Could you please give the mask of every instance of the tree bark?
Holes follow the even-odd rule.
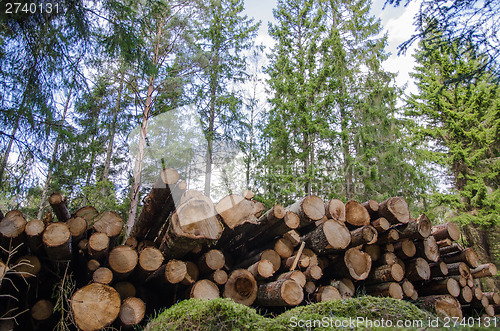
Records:
[[[60,222],[65,222],[71,217],[66,204],[66,199],[63,199],[62,195],[58,193],[53,193],[49,198],[49,204],[51,205],[52,209]]]
[[[339,300],[342,298],[338,289],[330,285],[325,285],[327,286],[322,286],[318,288],[317,292],[313,295],[313,300],[316,302],[325,302],[333,300]]]
[[[458,228],[454,223],[448,222],[448,223],[436,225],[432,227],[431,234],[434,235],[435,239],[438,241],[446,239],[450,239],[453,241],[457,241],[460,237],[460,232]]]
[[[374,285],[368,286],[366,288],[367,293],[368,293],[373,296],[390,297],[396,299],[403,299],[403,290],[401,286],[397,283],[393,282],[385,282],[387,283],[382,283]]]
[[[430,280],[430,269],[429,265],[427,261],[421,258],[417,258],[407,263],[405,268],[406,272],[405,276],[409,281]]]
[[[45,224],[41,220],[37,219],[33,219],[28,222],[25,226],[24,230],[26,234],[28,245],[31,251],[32,252],[37,254],[40,253],[43,246],[42,235],[45,229]]]
[[[429,219],[428,219],[426,215],[422,214],[415,220],[413,220],[405,224],[400,224],[393,227],[398,231],[400,239],[406,239],[404,238],[415,239],[424,239],[430,236],[431,232],[431,223]]]
[[[307,226],[313,223],[318,220],[322,219],[325,215],[325,208],[324,203],[322,199],[314,195],[308,195],[289,206],[284,210],[294,212],[299,217],[300,221],[300,228]]]
[[[345,222],[345,205],[341,200],[335,199],[331,200],[325,204],[325,216],[329,219],[337,220],[341,222]]]
[[[172,191],[174,188],[174,184],[179,180],[179,174],[175,169],[167,168],[162,170],[160,175],[150,192],[144,199],[144,205],[138,218],[136,223],[132,223],[131,229],[127,229],[127,237],[134,237],[139,241],[146,239],[153,240],[157,236],[158,232],[170,214],[175,208],[175,202],[173,198]],[[126,226],[130,226],[130,217],[129,222]]]

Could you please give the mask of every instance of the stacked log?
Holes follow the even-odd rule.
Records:
[[[22,291],[42,284],[47,290],[39,293],[18,295],[20,303],[7,303],[9,308],[17,304],[19,313],[26,306],[31,328],[47,329],[56,319],[50,308],[55,304],[50,295],[58,277],[74,276],[77,290],[70,296],[71,315],[78,328],[93,330],[111,326],[128,329],[140,324],[145,315],[187,298],[212,299],[223,296],[242,304],[263,307],[291,307],[307,302],[319,302],[353,297],[356,292],[399,299],[417,300],[442,316],[459,316],[479,313],[496,314],[500,309],[500,296],[494,292],[482,292],[477,280],[498,274],[494,264],[481,264],[474,250],[455,243],[460,238],[460,230],[452,223],[434,225],[424,214],[412,219],[405,199],[395,196],[379,203],[373,199],[362,203],[352,200],[345,203],[336,199],[325,202],[317,196],[309,195],[286,207],[276,204],[266,211],[263,204],[255,200],[251,191],[226,196],[216,204],[199,192],[187,190],[174,169],[165,169],[145,200],[145,204],[129,236],[122,239],[123,219],[114,211],[99,212],[91,206],[81,208],[71,215],[68,211],[66,199],[58,194],[51,195],[51,205],[56,216],[27,222],[21,211],[10,211],[0,222],[1,247],[8,250],[16,245],[15,256],[0,260],[0,291],[13,292],[9,286],[1,286],[3,278],[23,279]]]

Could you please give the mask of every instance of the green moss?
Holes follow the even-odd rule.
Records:
[[[371,321],[389,320],[395,322],[398,320],[426,320],[432,316],[428,313],[421,310],[413,304],[406,301],[387,298],[379,298],[368,296],[361,297],[342,300],[337,300],[297,307],[282,314],[275,319],[276,324],[287,326],[291,329],[301,330],[304,329],[295,325],[294,320],[313,321],[321,320],[326,317],[327,322],[335,324],[337,320],[339,324],[343,321],[348,325],[347,321],[351,319],[364,318]],[[328,328],[317,327],[315,329],[319,330]]]
[[[291,309],[274,318],[267,318],[258,314],[256,310],[236,303],[229,299],[218,299],[209,301],[203,300],[189,300],[181,302],[167,309],[147,325],[146,330],[172,330],[176,329],[189,330],[302,330],[305,328],[298,326],[298,321],[317,321],[326,320],[331,324],[340,323],[344,321],[344,325],[349,325],[349,318],[355,319],[359,317],[374,321],[383,319],[392,321],[401,320],[427,320],[431,315],[408,302],[400,300],[363,296],[363,297],[312,304]],[[313,329],[318,330],[327,329],[318,324]]]
[[[157,330],[198,330],[202,331],[221,330],[268,330],[265,326],[267,320],[253,309],[237,303],[229,299],[218,298],[213,300],[208,300],[192,299],[181,302],[167,309],[147,325],[145,329],[150,331]]]

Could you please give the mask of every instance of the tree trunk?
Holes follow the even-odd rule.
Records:
[[[106,154],[106,156],[102,178],[102,181],[105,183],[108,179],[109,172],[111,163],[111,158],[113,150],[114,140],[116,129],[117,123],[118,113],[120,109],[121,98],[124,82],[124,78],[125,70],[122,69],[120,81],[117,98],[113,114],[113,118],[111,124],[110,131],[107,139],[108,143]]]
[[[422,241],[416,241],[415,243],[417,250],[418,255],[425,258],[429,261],[433,262],[437,262],[438,261],[440,257],[439,250],[437,243],[434,237],[435,236],[430,236],[428,237]]]
[[[377,216],[379,207],[379,203],[375,200],[372,199],[362,203],[362,206],[366,208],[370,215],[370,217],[375,219]]]
[[[78,328],[82,330],[99,330],[111,324],[118,316],[120,311],[121,303],[120,297],[117,291],[110,286],[96,283],[93,283],[82,288],[76,291],[71,300],[72,315]]]
[[[66,223],[70,231],[72,238],[72,244],[75,245],[86,235],[87,230],[88,226],[87,222],[83,217],[75,216],[76,217],[71,217]]]
[[[438,262],[430,264],[431,272],[431,277],[433,278],[437,276],[439,277],[446,276],[447,276],[449,272],[447,264],[441,261],[442,262]]]
[[[139,253],[138,266],[137,264],[138,270],[138,277],[139,281],[143,282],[152,274],[162,266],[164,258],[160,250],[154,247],[146,247]]]
[[[228,278],[226,271],[219,269],[210,274],[208,278],[218,285],[223,285],[227,282]]]
[[[149,116],[153,103],[152,96],[154,89],[155,76],[151,76],[149,79],[149,83],[145,106],[143,114],[138,149],[138,154],[136,158],[134,169],[133,183],[131,195],[131,203],[128,215],[127,228],[126,232],[127,236],[130,235],[135,222],[138,204],[139,200],[140,188],[142,184],[142,171],[145,148]]]
[[[257,280],[262,280],[273,276],[274,272],[274,267],[273,263],[268,260],[264,259],[254,263],[254,264],[248,267],[248,269],[252,274],[255,278]]]
[[[4,184],[3,183],[3,176],[5,172],[12,147],[13,143],[15,139],[15,136],[19,127],[20,115],[16,116],[16,121],[13,128],[11,135],[9,139],[9,142],[2,158],[0,166],[0,185]]]
[[[257,304],[263,306],[295,306],[301,303],[304,297],[303,288],[293,280],[289,279],[283,279],[277,281],[260,285],[258,289],[257,298]]]
[[[396,263],[391,265],[383,265],[372,270],[370,276],[368,277],[368,281],[373,283],[396,282],[400,282],[404,277],[405,273],[403,269],[399,264]]]
[[[391,226],[390,222],[386,219],[382,217],[381,217],[371,222],[371,225],[376,229],[378,233],[382,233],[388,230],[389,230],[390,226]]]
[[[37,215],[37,219],[41,219],[43,214],[43,208],[51,180],[52,180],[52,176],[59,149],[59,145],[61,141],[62,134],[59,132],[56,139],[52,153],[52,156],[48,166],[48,170],[47,175],[44,186]],[[73,84],[72,84],[68,93],[65,104],[62,117],[60,123],[61,129],[64,125],[65,121],[70,99],[72,94]],[[73,78],[74,82],[76,74]]]
[[[225,264],[225,257],[221,250],[213,249],[205,253],[201,256],[198,262],[198,266],[201,273],[208,274],[212,273],[217,270],[223,268]]]

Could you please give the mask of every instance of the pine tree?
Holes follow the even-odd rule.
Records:
[[[204,193],[210,197],[212,178],[212,170],[216,153],[214,143],[218,141],[228,141],[232,137],[241,137],[242,118],[242,97],[235,87],[235,82],[240,82],[245,78],[246,58],[244,52],[251,48],[260,23],[255,24],[253,20],[242,14],[244,8],[242,0],[209,0],[201,9],[201,25],[197,32],[199,36],[199,45],[206,59],[206,63],[203,69],[198,75],[195,90],[196,95],[195,101],[200,112],[200,116],[207,141]]]
[[[473,45],[462,46],[459,41],[449,44],[443,42],[439,33],[421,41],[415,56],[418,64],[413,75],[416,80],[419,92],[409,98],[409,109],[407,113],[415,122],[413,132],[420,143],[423,154],[430,162],[443,166],[450,173],[454,194],[440,197],[446,199],[437,202],[450,203],[464,213],[458,218],[467,223],[472,221],[476,224],[491,225],[500,224],[498,198],[500,194],[499,186],[500,171],[498,158],[500,154],[500,138],[498,134],[498,126],[500,122],[499,102],[500,92],[498,84],[491,79],[491,73],[481,72],[467,80],[463,80],[462,73],[473,72],[489,60],[476,52],[477,48]],[[467,52],[461,47],[468,47]]]

